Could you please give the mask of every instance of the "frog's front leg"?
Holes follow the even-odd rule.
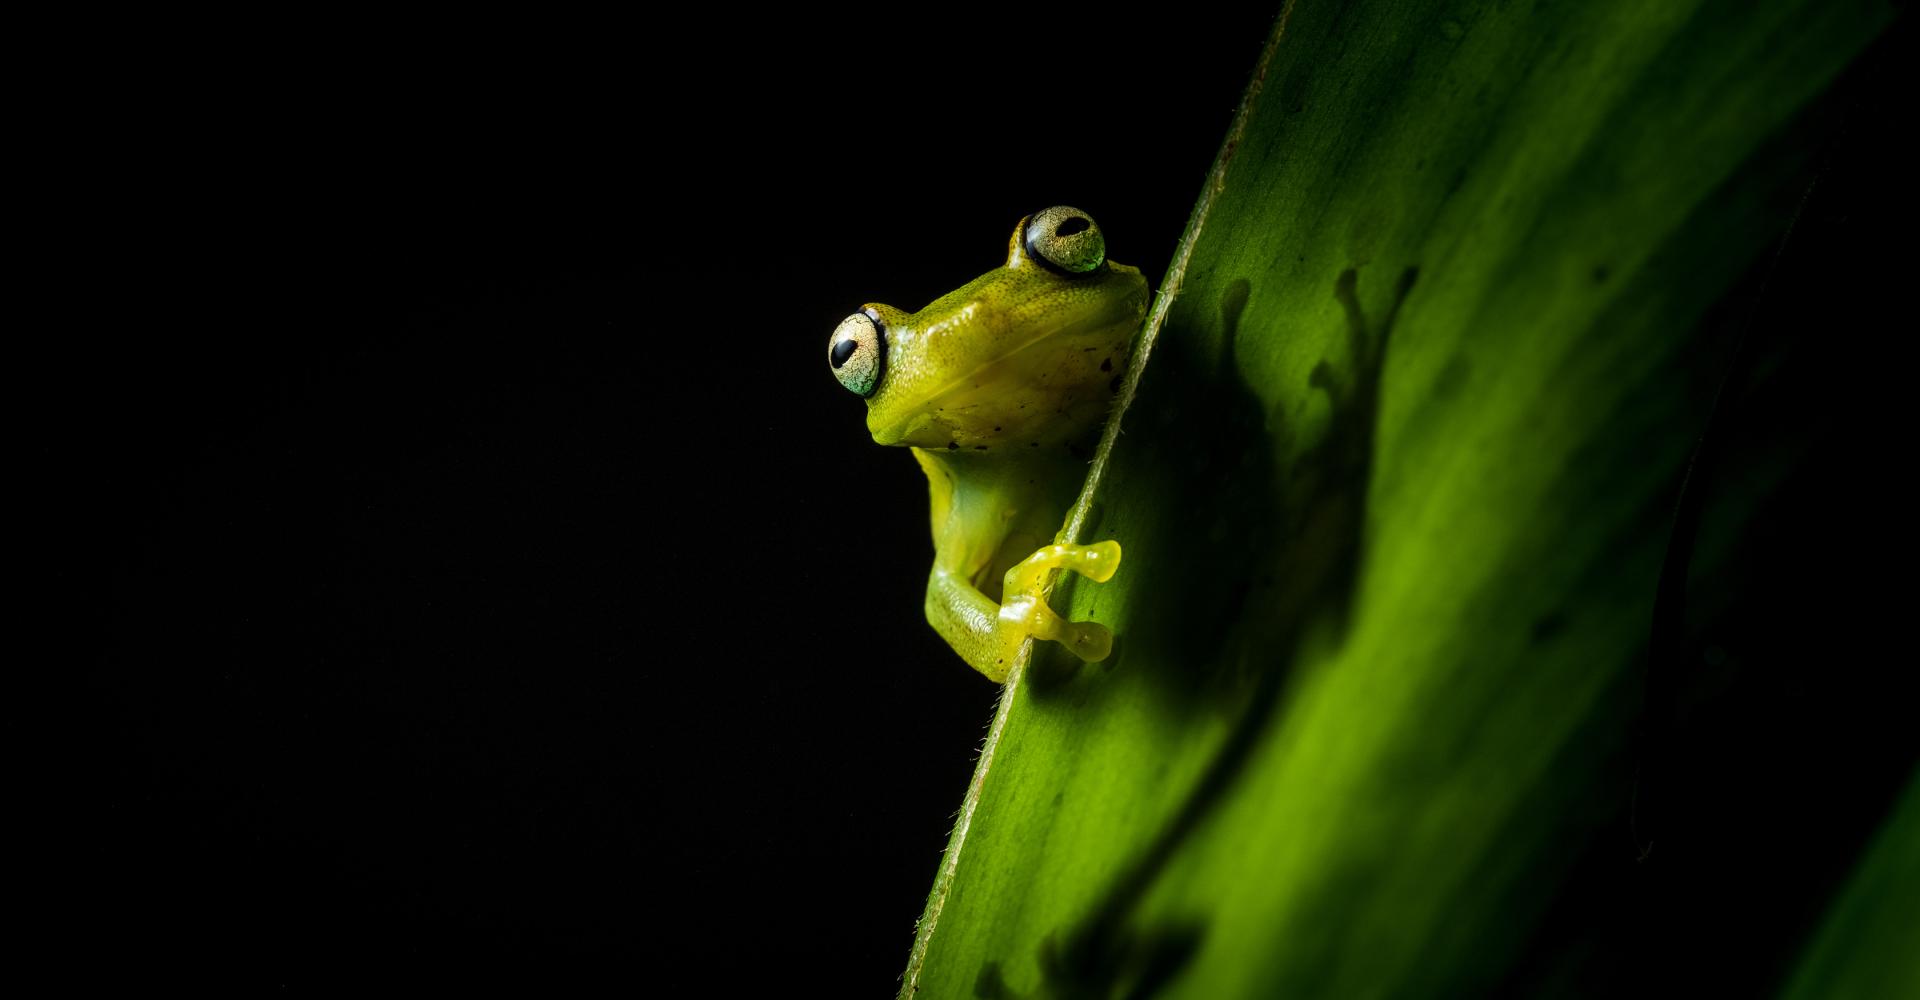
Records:
[[[924,605],[927,621],[969,664],[997,683],[1004,681],[1023,642],[1030,637],[1059,641],[1084,660],[1102,660],[1111,649],[1111,632],[1097,623],[1064,621],[1046,605],[1041,591],[1052,569],[1068,569],[1101,583],[1111,578],[1118,566],[1121,547],[1111,540],[1087,546],[1067,543],[1031,547],[1053,535],[1077,485],[1073,476],[1061,476],[1055,463],[1042,455],[1024,463],[1007,457],[913,450],[929,479],[935,556]]]
[[[1069,569],[1100,583],[1112,578],[1122,553],[1116,541],[1106,541],[1090,545],[1063,543],[1043,547],[1005,573],[1001,602],[996,604],[953,567],[937,562],[929,580],[925,604],[927,619],[965,660],[996,683],[1003,683],[1022,642],[1029,637],[1058,641],[1083,660],[1102,661],[1113,645],[1110,630],[1096,622],[1066,621],[1047,606],[1041,590],[1051,569]]]

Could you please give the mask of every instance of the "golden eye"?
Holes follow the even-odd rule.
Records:
[[[884,365],[885,341],[878,317],[867,309],[847,317],[835,328],[829,343],[829,363],[836,377],[845,388],[864,398],[875,393]]]
[[[1086,274],[1100,268],[1104,262],[1104,237],[1098,226],[1086,213],[1068,206],[1054,206],[1032,215],[1026,223],[1025,244],[1028,255],[1050,269],[1064,274],[1075,275]]]

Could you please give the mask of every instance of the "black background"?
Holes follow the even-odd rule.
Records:
[[[874,996],[891,991],[998,691],[950,654],[919,617],[927,562],[924,479],[905,454],[876,447],[820,357],[836,320],[870,298],[912,309],[997,263],[1019,215],[1064,201],[1100,219],[1113,257],[1161,275],[1270,24],[1264,13],[1154,21],[1074,10],[929,23],[893,16],[778,21],[714,11],[691,23],[337,23],[252,25],[245,45],[212,44],[176,23],[134,62],[77,85],[90,109],[71,177],[88,193],[68,237],[86,265],[53,337],[58,405],[45,411],[65,538],[54,593],[74,598],[83,728],[62,744],[78,833],[65,845],[71,921],[96,974],[182,971],[271,984],[343,978],[395,963],[430,978],[616,965],[633,984],[777,991],[811,983]],[[1733,648],[1764,625],[1779,663],[1821,648],[1868,656],[1854,620],[1874,608],[1873,428],[1845,406],[1873,396],[1859,375],[1890,330],[1884,199],[1902,185],[1874,154],[1892,127],[1869,108],[1825,161],[1838,177],[1802,222],[1810,247],[1771,280],[1770,336],[1844,341],[1809,390],[1832,450],[1751,542],[1752,588],[1732,595]],[[1718,843],[1684,874],[1603,904],[1648,913],[1649,954],[1726,914],[1727,892],[1788,833],[1829,862],[1777,877],[1816,901],[1882,809],[1903,742],[1847,743],[1877,689],[1833,681],[1810,703],[1798,672],[1754,706],[1734,700],[1702,741],[1747,747],[1782,735],[1826,753],[1757,753],[1759,766],[1794,760],[1823,778],[1804,823],[1728,849],[1724,831],[1760,828],[1778,789],[1735,762],[1669,770],[1669,843]],[[1857,751],[1888,757],[1896,762],[1837,779],[1820,769]]]
[[[71,382],[53,455],[81,526],[60,571],[79,596],[84,673],[76,918],[113,967],[299,983],[397,963],[435,976],[615,962],[635,984],[696,986],[760,974],[880,996],[893,989],[998,693],[926,628],[919,606],[930,557],[924,478],[906,453],[871,443],[861,403],[832,380],[823,347],[837,320],[869,299],[915,308],[998,263],[1019,216],[1057,202],[1093,212],[1116,259],[1162,274],[1269,29],[1267,12],[1162,25],[1071,10],[941,23],[890,16],[776,21],[715,11],[687,23],[277,24],[233,48],[168,35],[98,92],[81,160],[97,283],[77,292],[80,313],[55,350]]]

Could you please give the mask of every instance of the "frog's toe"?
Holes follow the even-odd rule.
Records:
[[[1086,662],[1097,662],[1106,659],[1112,648],[1113,638],[1110,629],[1096,622],[1081,621],[1066,623],[1063,635],[1058,638],[1077,657]]]
[[[1093,662],[1105,659],[1112,649],[1112,632],[1102,624],[1090,621],[1069,621],[1059,616],[1037,599],[1027,597],[1008,601],[1001,609],[1001,622],[1006,625],[1012,648],[1017,648],[1018,640],[1030,636],[1042,640],[1058,641],[1081,660]]]
[[[1122,553],[1120,546],[1116,541],[1109,540],[1078,548],[1069,566],[1075,571],[1095,582],[1104,583],[1111,579],[1117,571]]]
[[[1108,540],[1088,545],[1060,543],[1043,547],[1008,571],[1003,580],[1003,592],[1008,594],[1037,592],[1049,571],[1056,569],[1068,570],[1100,583],[1110,580],[1117,571],[1121,556],[1121,548],[1116,541]]]

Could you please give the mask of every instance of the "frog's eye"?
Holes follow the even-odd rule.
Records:
[[[884,366],[885,340],[881,323],[872,310],[863,310],[846,318],[836,328],[829,343],[829,362],[836,377],[845,388],[864,398],[869,397],[875,392]]]
[[[1026,224],[1025,246],[1029,256],[1056,272],[1073,275],[1086,274],[1099,268],[1104,262],[1104,237],[1098,226],[1086,213],[1068,206],[1054,206],[1031,216]]]

